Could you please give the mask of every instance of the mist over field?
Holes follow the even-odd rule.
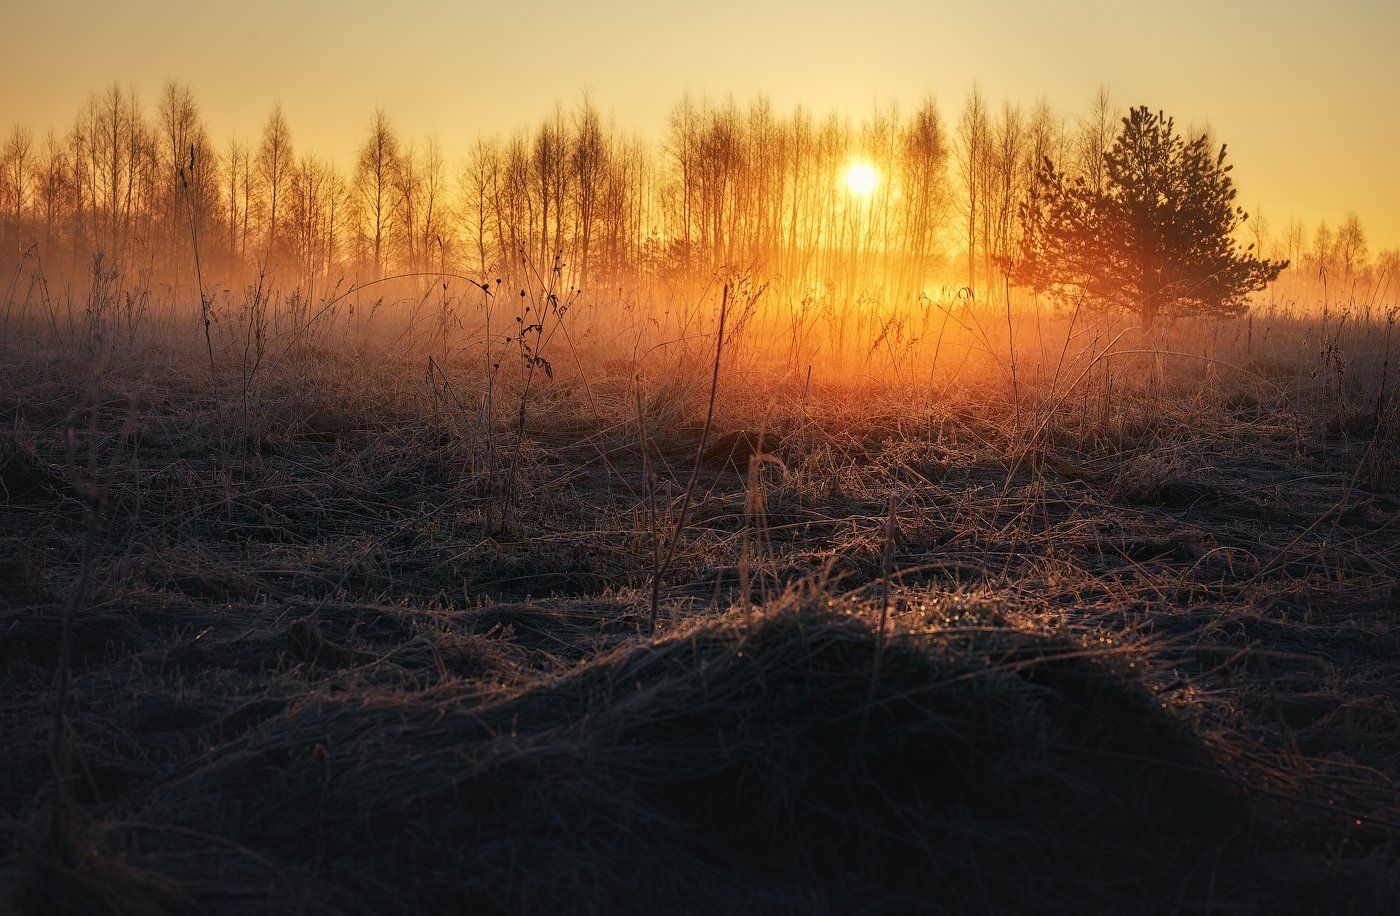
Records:
[[[221,113],[231,85],[327,90],[283,54],[244,82],[230,60],[192,61],[179,41],[215,21],[133,8],[110,30],[153,59],[124,63],[96,35],[103,11],[52,55],[116,75],[70,109],[48,110],[52,87],[0,89],[32,118],[0,137],[0,908],[27,913],[820,912],[1390,912],[1400,905],[1400,395],[1400,250],[1392,190],[1371,166],[1387,127],[1356,121],[1355,168],[1376,193],[1348,199],[1349,176],[1313,174],[1307,189],[1280,185],[1281,159],[1317,151],[1240,113],[1236,89],[1277,60],[1223,66],[1218,119],[1099,88],[1074,107],[979,88],[975,72],[910,91],[881,61],[823,59],[850,82],[897,89],[862,109],[818,78],[796,104],[771,58],[681,55],[658,73],[750,79],[747,94],[675,90],[656,124],[628,123],[591,84],[612,79],[608,55],[653,54],[675,10],[649,24],[606,3],[584,24],[593,56],[568,50],[482,105],[467,143],[456,106],[430,131],[344,79],[304,135],[290,107],[269,96],[257,122],[213,118],[191,86],[207,81]],[[436,99],[431,60],[389,23],[351,3],[326,31],[395,97],[387,61]],[[1099,36],[1084,59],[1201,104],[1195,70],[1147,52],[1131,67]],[[1391,66],[1371,39],[1391,14],[1342,3],[1357,69]],[[790,24],[789,40],[827,33],[830,9],[756,5],[747,21]],[[1046,32],[1072,44],[1105,25],[1070,5]],[[1276,47],[1293,47],[1314,14],[1301,8],[1266,26]],[[248,3],[249,48],[291,42]],[[6,12],[33,37],[59,35],[52,10]],[[1184,12],[1207,54],[1226,26],[1194,6]],[[885,28],[935,29],[932,11],[883,9]],[[987,79],[999,86],[1036,56],[1023,47]],[[1326,124],[1326,107],[1300,91],[1295,117]],[[522,113],[545,76],[563,101]],[[182,75],[143,95],[152,60]],[[328,111],[349,108],[360,119],[331,129]],[[655,85],[615,103],[653,105]]]

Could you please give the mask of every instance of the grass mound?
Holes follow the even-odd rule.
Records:
[[[463,910],[842,911],[853,909],[1160,909],[1164,900],[1189,909],[1261,892],[1234,848],[1261,849],[1254,811],[1196,735],[1140,688],[1073,643],[992,625],[950,627],[888,640],[872,687],[878,640],[866,619],[834,608],[771,608],[755,622],[734,616],[697,624],[653,645],[628,644],[562,675],[541,677],[523,688],[485,692],[453,682],[415,692],[365,688],[310,695],[213,748],[197,750],[174,771],[128,796],[106,822],[89,826],[107,871],[84,865],[83,899],[61,897],[62,872],[33,870],[22,893],[48,902],[174,910],[380,912]]]

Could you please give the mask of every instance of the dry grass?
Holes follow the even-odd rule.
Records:
[[[391,306],[264,315],[218,307],[213,393],[200,324],[171,316],[133,329],[96,322],[71,334],[20,314],[6,341],[0,395],[8,427],[0,440],[0,731],[6,736],[0,792],[8,901],[35,911],[751,910],[1382,910],[1400,903],[1400,693],[1398,426],[1386,324],[1267,313],[1225,325],[1176,324],[1149,337],[1108,320],[981,312],[965,303],[925,304],[923,316],[851,312],[838,330],[802,325],[785,299],[740,285],[721,350],[714,343],[718,295],[645,313],[579,302],[548,332],[487,347],[474,326],[449,339]],[[52,760],[58,670],[71,671],[68,772]],[[245,358],[239,314],[264,323],[258,360]],[[85,513],[96,505],[101,521],[85,561]],[[712,423],[707,406],[716,352],[721,356]],[[660,632],[646,637],[654,593]]]

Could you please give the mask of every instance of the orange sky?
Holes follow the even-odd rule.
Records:
[[[1397,0],[1180,0],[1176,2],[867,0],[852,2],[613,0],[567,3],[526,0],[488,4],[435,0],[208,3],[197,0],[0,0],[0,123],[65,127],[91,91],[115,81],[132,86],[152,105],[162,82],[172,76],[192,84],[216,140],[257,131],[271,102],[282,101],[298,144],[346,160],[376,103],[409,135],[437,134],[453,158],[477,135],[508,131],[533,121],[587,86],[621,126],[656,137],[670,105],[683,90],[748,97],[762,90],[782,109],[797,103],[861,116],[878,100],[910,104],[932,92],[950,123],[974,81],[992,98],[1047,99],[1059,110],[1078,113],[1101,83],[1122,103],[1164,108],[1183,125],[1209,123],[1231,149],[1243,204],[1260,207],[1276,230],[1294,216],[1337,224],[1350,209],[1359,213],[1375,249],[1400,246],[1400,4]]]

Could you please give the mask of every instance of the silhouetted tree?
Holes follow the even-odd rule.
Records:
[[[986,103],[975,86],[966,100],[959,125],[958,148],[958,164],[965,193],[964,206],[966,234],[967,288],[975,293],[977,286],[978,228],[986,185],[987,160],[990,144],[990,129]]]
[[[931,99],[925,99],[917,109],[903,136],[902,169],[904,216],[903,246],[905,255],[909,260],[910,285],[915,289],[921,289],[926,281],[930,262],[939,247],[939,234],[948,204],[947,164],[950,152],[949,143],[938,109]]]
[[[278,254],[280,239],[278,229],[279,214],[286,205],[284,196],[295,164],[290,129],[278,102],[271,112],[264,127],[261,144],[258,151],[256,165],[262,188],[266,196],[266,257],[271,258]]]
[[[394,181],[397,194],[397,215],[396,225],[401,266],[411,272],[424,272],[441,263],[446,251],[443,203],[445,180],[443,159],[438,142],[431,137],[421,151],[411,143],[403,149],[394,172]]]
[[[235,137],[230,138],[225,154],[226,178],[224,197],[228,235],[228,254],[230,262],[242,266],[246,255],[252,205],[254,176],[250,154],[247,144]]]
[[[585,96],[575,116],[571,163],[576,211],[577,241],[577,282],[579,286],[587,286],[591,252],[598,217],[598,208],[606,167],[607,141],[598,111],[591,98]]]
[[[1243,310],[1247,296],[1275,279],[1288,263],[1257,258],[1252,245],[1240,250],[1235,231],[1248,216],[1234,204],[1235,193],[1224,146],[1214,153],[1205,135],[1188,142],[1176,132],[1172,120],[1142,107],[1132,109],[1104,160],[1104,188],[1097,193],[1083,177],[1070,179],[1047,158],[1023,207],[1024,255],[1014,272],[1019,283],[1094,307],[1137,312],[1144,328],[1150,328],[1160,314],[1229,315]]]
[[[162,244],[165,250],[152,253],[167,258],[173,269],[188,264],[192,232],[215,234],[221,209],[217,154],[213,152],[191,89],[174,81],[168,81],[163,88],[158,110],[158,122],[160,146],[158,163],[163,212],[160,216],[163,231]]]
[[[355,186],[359,200],[361,221],[360,238],[369,249],[375,278],[382,276],[389,233],[397,210],[394,191],[399,163],[399,144],[386,113],[377,107],[372,116],[369,133],[360,150],[355,172]]]
[[[1350,282],[1365,263],[1367,259],[1367,243],[1365,233],[1355,212],[1350,212],[1338,232],[1335,241],[1335,251],[1344,282]]]
[[[11,134],[0,149],[0,200],[4,201],[0,217],[0,236],[8,239],[13,235],[18,236],[22,230],[22,223],[32,177],[30,173],[33,167],[33,138],[28,129],[16,125]]]

